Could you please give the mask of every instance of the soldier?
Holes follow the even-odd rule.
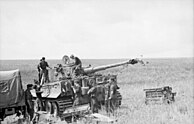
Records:
[[[42,95],[40,95],[44,92],[42,91],[41,90],[42,85],[39,84],[38,81],[34,80],[35,83],[34,88],[35,89],[37,98],[36,101],[39,108],[39,110],[41,110],[42,112],[43,108]]]
[[[70,58],[74,60],[74,65],[78,67],[77,68],[81,67],[80,68],[82,67],[82,63],[80,59],[79,58],[74,56],[75,55],[71,55]]]
[[[64,70],[63,69],[62,64],[56,64],[59,66],[54,68],[56,68],[55,71],[55,76],[57,79],[58,80],[63,80],[63,79],[65,76]]]
[[[71,55],[70,57],[73,61],[74,59],[74,63],[71,64],[73,64],[72,71],[72,75],[74,72],[77,76],[79,73],[78,71],[82,69],[82,64],[81,60],[77,57],[76,57],[73,55]]]
[[[38,77],[40,83],[41,81],[41,70],[39,64],[37,65],[38,73]],[[40,63],[42,60],[43,59],[40,59]]]
[[[34,111],[33,110],[33,104],[32,99],[32,95],[30,91],[33,89],[33,85],[32,84],[28,84],[27,87],[26,91],[25,92],[25,100],[27,108],[27,112],[30,117],[30,122],[32,120]]]
[[[102,85],[97,85],[97,96],[98,108],[101,109],[101,106],[104,105],[105,95],[105,87]]]
[[[110,100],[109,102],[110,90],[110,83],[106,83],[108,84],[105,84],[105,104],[106,112],[108,113],[109,112]]]
[[[90,106],[92,113],[97,113],[98,111],[98,106],[97,93],[97,86],[96,85],[91,88],[90,89],[87,93],[88,94],[90,103],[89,102]]]
[[[44,58],[43,56],[38,66],[38,68],[40,71],[40,79],[42,80],[42,76],[46,76],[45,77],[44,81],[42,81],[41,82],[42,85],[44,82],[49,82],[48,72],[47,67],[51,69],[52,69],[45,60],[45,56]]]
[[[74,80],[73,88],[75,97],[74,100],[75,98],[73,105],[73,106],[77,106],[77,105],[81,104],[81,96],[82,96],[81,92],[82,94],[80,82],[79,80]]]
[[[42,96],[41,95],[43,91],[41,91],[42,84],[41,86],[37,80],[34,80],[34,81],[35,84],[33,88],[35,89],[37,98],[36,99],[34,103],[34,113],[32,121],[35,123],[38,122],[39,118],[38,110],[39,111],[43,111],[43,105]]]
[[[114,113],[115,108],[116,110],[117,97],[116,92],[119,87],[118,87],[114,78],[112,76],[110,79],[109,85],[108,83],[106,87],[108,88],[106,99],[106,104],[107,112],[111,111],[109,112]]]

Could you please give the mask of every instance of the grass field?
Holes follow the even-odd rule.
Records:
[[[101,72],[104,73],[118,74],[118,84],[120,87],[120,91],[123,97],[121,108],[117,112],[114,118],[118,119],[118,124],[193,124],[194,122],[194,72],[193,58],[178,58],[176,59],[145,59],[150,63],[145,66],[139,64],[135,65],[124,66],[118,67]],[[29,83],[33,83],[33,79],[37,79],[37,71],[36,66],[39,61],[37,60],[0,60],[0,70],[8,70],[20,68],[21,72],[24,87]],[[145,105],[145,93],[142,89],[151,88],[163,87],[164,86],[171,86],[174,92],[176,92],[175,101],[172,105]],[[83,63],[86,65],[90,64],[95,66],[123,61],[124,60],[83,60]],[[59,60],[47,60],[51,67],[53,67],[58,63],[62,62]]]

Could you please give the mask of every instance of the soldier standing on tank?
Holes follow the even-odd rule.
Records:
[[[76,77],[78,75],[77,72],[82,69],[82,64],[81,60],[77,57],[76,57],[73,55],[71,55],[70,57],[73,61],[74,59],[74,63],[72,63],[73,65],[72,70],[72,74],[75,73],[76,73]]]
[[[40,77],[41,80],[43,75],[44,75],[46,79],[45,80],[44,82],[49,82],[48,72],[47,67],[51,69],[52,69],[45,60],[45,57],[41,57],[43,58],[41,59],[42,61],[41,60],[38,66],[38,67],[40,70],[40,75],[41,79]],[[43,84],[43,82],[40,83]]]
[[[30,91],[33,89],[33,85],[32,84],[28,84],[27,87],[26,91],[25,92],[25,101],[27,109],[27,112],[30,117],[30,122],[32,120],[34,111],[33,110],[33,104],[32,99],[32,95]]]

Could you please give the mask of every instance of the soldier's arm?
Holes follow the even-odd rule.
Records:
[[[93,87],[90,89],[89,90],[87,94],[90,95],[94,92],[95,88]]]
[[[46,61],[46,66],[51,69],[52,69],[48,64]]]
[[[53,69],[49,66],[48,64],[48,68]]]
[[[37,66],[38,71],[42,70],[41,69],[40,62]]]

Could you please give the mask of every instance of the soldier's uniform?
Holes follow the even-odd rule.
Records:
[[[93,87],[89,90],[87,94],[89,95],[90,102],[90,106],[92,113],[97,113],[98,111],[98,107],[97,94],[97,86],[95,86]]]
[[[74,91],[75,99],[73,105],[74,106],[82,104],[81,103],[81,94],[82,96],[81,92],[82,94],[80,83],[79,85],[79,80],[75,80],[74,83],[73,89]]]
[[[35,85],[34,90],[35,88],[37,98],[36,101],[38,105],[40,111],[41,110],[42,111],[43,110],[43,106],[42,95],[41,95],[43,91],[41,91],[41,86],[39,85]]]
[[[105,99],[106,111],[109,112],[109,111],[113,113],[116,108],[117,98],[116,92],[118,88],[118,87],[115,82],[113,78],[111,78],[109,83],[105,85],[106,91],[105,95]]]
[[[38,73],[38,77],[40,83],[41,81],[41,71],[40,64],[37,65]],[[43,59],[40,59],[40,63],[42,60]]]
[[[45,82],[49,82],[48,70],[47,67],[49,67],[48,63],[46,62],[44,57],[43,56],[42,61],[41,60],[38,66],[38,67],[40,70],[40,79],[39,79],[40,81],[44,73],[46,80],[45,78]]]
[[[110,111],[109,110],[110,103],[109,99],[110,93],[110,83],[107,83],[105,86],[105,104],[106,112]]]
[[[74,66],[72,68],[72,74],[74,74],[76,76],[80,74],[82,70],[82,64],[81,60],[77,57],[76,57],[73,55],[72,55],[69,57],[75,61],[74,64]]]
[[[113,112],[114,112],[114,111],[116,108],[117,97],[116,94],[117,89],[117,85],[113,83],[113,84],[110,85],[110,94],[109,98],[110,102],[110,111]]]

